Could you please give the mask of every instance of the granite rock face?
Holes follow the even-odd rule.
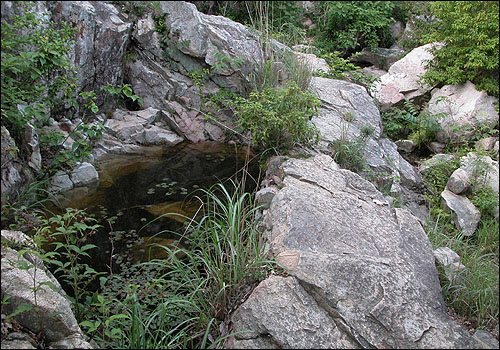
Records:
[[[432,86],[419,83],[420,78],[426,71],[425,66],[427,60],[432,60],[433,56],[429,49],[440,45],[435,43],[430,43],[414,49],[401,59],[391,65],[386,74],[380,77],[380,81],[375,83],[371,93],[380,103],[382,111],[404,100],[409,100],[423,95],[431,90]]]
[[[40,330],[40,323],[43,327],[42,331],[50,348],[58,348],[56,344],[65,344],[66,348],[79,348],[88,349],[92,348],[84,337],[72,311],[71,306],[64,292],[58,282],[47,269],[38,255],[28,252],[36,248],[32,239],[20,232],[16,231],[2,230],[1,268],[2,280],[1,287],[2,295],[10,296],[9,303],[2,306],[2,313],[9,314],[15,311],[17,307],[23,303],[28,304],[32,309],[22,312],[15,317],[19,323],[35,331]],[[33,286],[34,280],[38,288],[36,298],[33,292]],[[22,254],[18,253],[22,248],[28,250]],[[38,314],[33,310],[36,305],[39,309]],[[55,289],[48,287],[49,282]],[[2,339],[2,349],[4,345],[4,339]]]
[[[437,141],[444,143],[451,141],[461,141],[470,139],[474,133],[474,129],[479,126],[487,128],[494,128],[498,123],[499,115],[495,108],[495,103],[498,103],[498,99],[489,95],[484,91],[478,91],[473,83],[467,81],[466,83],[457,85],[446,85],[439,89],[436,89],[431,92],[432,96],[426,108],[427,112],[432,115],[439,115],[438,120],[442,129],[436,135]]]
[[[383,196],[373,185],[356,174],[339,168],[330,156],[318,155],[307,159],[289,159],[281,165],[282,187],[273,198],[270,207],[264,214],[269,251],[288,271],[289,277],[273,276],[262,282],[232,316],[233,331],[251,331],[232,336],[225,347],[252,348],[260,347],[283,348],[475,348],[478,343],[459,325],[450,320],[446,313],[431,245],[419,221],[405,209],[391,208]]]

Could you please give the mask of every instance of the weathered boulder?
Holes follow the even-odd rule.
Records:
[[[107,128],[107,132],[121,141],[134,144],[143,145],[174,145],[183,141],[183,138],[173,132],[165,122],[165,114],[160,110],[150,107],[140,111],[126,111],[118,109],[114,112],[112,118],[108,119],[105,124]]]
[[[429,150],[436,154],[440,154],[444,151],[446,146],[445,144],[433,141],[431,142],[430,142],[428,146]]]
[[[256,287],[249,298],[232,317],[232,323],[237,326],[233,329],[246,330],[247,332],[235,337],[230,337],[224,348],[233,349],[269,349],[292,348],[300,349],[317,348],[345,349],[358,347],[355,341],[347,336],[337,325],[333,318],[329,314],[329,310],[323,306],[301,285],[300,281],[293,277],[271,276]],[[290,317],[294,314],[298,317]],[[268,332],[268,336],[264,335]]]
[[[388,139],[381,138],[381,120],[379,111],[364,87],[356,84],[340,80],[314,77],[311,81],[309,90],[321,100],[319,115],[312,118],[312,122],[317,126],[320,132],[320,142],[317,148],[324,153],[332,153],[331,143],[339,140],[352,145],[358,144],[363,155],[363,159],[366,165],[360,174],[378,183],[379,188],[395,186],[400,184],[410,190],[420,191],[424,186],[423,181],[417,171],[398,153],[396,144]],[[403,202],[409,203],[411,198],[402,190],[397,193],[405,197]]]
[[[17,251],[23,248],[34,249],[35,245],[31,239],[20,232],[2,230],[2,245],[1,249],[2,260],[1,267],[2,281],[1,285],[2,295],[10,296],[9,303],[2,305],[2,312],[6,314],[13,313],[21,303],[26,303],[32,308],[19,314],[14,317],[22,325],[36,331],[41,330],[50,348],[51,343],[57,344],[64,341],[68,348],[77,347],[87,349],[92,348],[85,339],[77,323],[65,294],[58,282],[45,267],[42,261],[37,255],[27,252],[21,254]],[[37,289],[36,300],[33,291],[33,283],[36,283]],[[54,289],[50,288],[48,284],[54,285]],[[38,313],[33,309],[38,306]]]
[[[320,129],[321,137],[320,147],[324,149],[330,141],[339,139],[344,135],[347,139],[351,141],[360,136],[363,130],[368,130],[373,139],[377,140],[381,134],[381,119],[378,109],[364,87],[359,85],[341,80],[332,79],[317,77],[313,77],[309,89],[311,92],[321,100],[320,112],[318,116],[312,118],[312,122]]]
[[[494,192],[499,193],[499,162],[493,160],[488,156],[481,156],[469,151],[467,155],[460,158],[460,168],[467,172],[470,178],[474,190],[478,190],[484,186],[490,187]]]
[[[2,338],[2,349],[37,349],[37,345],[36,343],[29,334],[20,332],[14,332],[6,335],[5,338]],[[2,313],[2,324],[3,322],[3,315]]]
[[[365,67],[361,69],[361,72],[366,76],[375,78],[379,78],[385,74],[387,73],[387,71],[380,69],[374,66],[368,66],[370,67]],[[371,93],[371,91],[369,91],[367,92]]]
[[[97,172],[93,165],[87,162],[83,162],[76,165],[71,174],[71,180],[75,187],[84,186],[94,186],[98,185],[99,177]]]
[[[398,150],[400,150],[406,153],[411,153],[416,147],[415,142],[412,140],[399,140],[395,142],[397,146]]]
[[[271,202],[275,195],[276,195],[277,191],[275,187],[265,187],[260,190],[256,192],[255,197],[257,204],[261,205],[265,208],[269,208]]]
[[[28,155],[28,166],[32,168],[36,172],[40,171],[42,166],[42,161],[41,157],[39,144],[38,139],[38,135],[34,127],[29,123],[25,126],[24,133],[24,142],[25,150]]]
[[[340,169],[328,155],[318,155],[307,159],[289,159],[281,165],[284,185],[274,197],[264,219],[269,230],[265,232],[270,253],[287,269],[290,277],[272,277],[262,282],[232,316],[233,332],[243,332],[230,337],[226,346],[242,348],[266,347],[285,348],[301,347],[313,348],[474,348],[478,343],[462,327],[448,318],[442,296],[431,245],[420,223],[407,210],[390,207],[380,192],[371,184],[352,172]]]
[[[389,70],[390,66],[399,60],[402,55],[404,54],[404,50],[397,49],[379,48],[364,48],[360,53],[350,58],[350,61],[357,63],[368,63],[380,69],[385,70]]]
[[[50,192],[56,194],[54,193],[65,192],[71,190],[74,186],[73,182],[71,180],[69,174],[68,174],[61,170],[57,171],[52,177],[49,185],[47,190]]]
[[[304,63],[308,65],[310,68],[312,72],[319,71],[323,72],[324,73],[328,73],[329,71],[329,66],[324,58],[318,58],[315,54],[311,53],[304,53],[296,51],[297,52],[295,52],[299,61]]]
[[[476,141],[475,146],[476,151],[490,151],[495,150],[495,146],[497,143],[499,139],[498,137],[489,137]]]
[[[446,188],[457,195],[466,192],[470,187],[470,177],[468,173],[462,168],[458,168],[453,172],[448,181],[446,185]]]
[[[240,72],[241,79],[246,79],[254,67],[255,63],[261,60],[261,47],[258,40],[258,36],[243,25],[221,16],[206,15],[197,11],[195,5],[181,1],[160,2],[162,11],[167,14],[166,23],[172,34],[173,43],[177,45],[180,51],[187,55],[203,59],[208,66],[215,66],[223,60],[226,65],[219,70],[219,74],[228,76]],[[239,64],[235,59],[244,59]],[[245,85],[242,80],[240,86]]]
[[[404,57],[391,65],[387,73],[380,77],[380,81],[375,82],[371,90],[373,95],[380,103],[381,110],[385,110],[403,100],[409,100],[423,95],[432,89],[432,86],[420,83],[420,78],[425,72],[426,61],[433,59],[433,55],[428,50],[439,44],[431,43],[415,48]]]
[[[460,168],[469,176],[473,191],[478,191],[483,187],[489,187],[497,197],[497,201],[498,203],[499,187],[499,162],[493,160],[488,156],[479,156],[470,151],[467,155],[460,158]],[[490,212],[497,220],[499,217],[499,207],[498,205]]]
[[[433,251],[434,256],[436,260],[436,265],[438,268],[443,270],[445,278],[450,282],[453,282],[457,284],[461,284],[461,273],[467,269],[460,261],[460,257],[458,254],[448,247],[440,247]]]
[[[480,211],[474,206],[467,197],[458,195],[457,195],[446,188],[441,194],[442,201],[441,204],[444,209],[452,212],[452,221],[457,228],[466,236],[470,236],[474,234],[481,217]]]
[[[432,115],[440,115],[439,121],[441,129],[436,135],[437,141],[444,143],[451,141],[462,141],[465,139],[470,139],[474,132],[474,128],[480,126],[482,127],[493,128],[498,122],[499,115],[495,108],[495,103],[498,103],[498,99],[492,96],[488,96],[485,91],[478,91],[472,82],[468,81],[466,83],[457,85],[446,85],[439,89],[435,89],[431,92],[432,96],[425,109],[426,112]]]
[[[243,91],[248,88],[251,74],[262,57],[261,47],[257,35],[241,24],[224,17],[208,15],[198,12],[193,3],[179,2],[160,2],[161,11],[166,15],[165,24],[168,29],[168,35],[161,39],[165,45],[161,45],[150,15],[141,18],[140,24],[132,34],[135,43],[129,49],[134,59],[125,59],[125,73],[135,93],[143,99],[143,108],[151,107],[162,110],[171,129],[191,142],[213,141],[225,141],[227,137],[222,123],[231,127],[230,118],[224,110],[217,110],[213,120],[208,120],[201,111],[202,97],[215,92],[221,87],[233,91]],[[201,88],[188,76],[188,72],[199,71],[206,68],[211,68],[210,76],[203,79]],[[274,46],[286,49],[283,45],[273,42]]]
[[[475,338],[480,342],[481,346],[481,348],[488,349],[495,349],[499,348],[499,341],[488,332],[489,331],[483,330],[477,330],[474,334],[474,338]]]

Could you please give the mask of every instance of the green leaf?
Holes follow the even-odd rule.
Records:
[[[110,323],[114,320],[119,319],[124,319],[122,318],[128,319],[129,317],[128,315],[122,314],[115,314],[117,315],[113,315],[108,319],[105,322],[106,327],[108,327]]]
[[[98,247],[96,245],[92,244],[87,244],[85,245],[80,248],[81,252],[83,252],[90,249]]]

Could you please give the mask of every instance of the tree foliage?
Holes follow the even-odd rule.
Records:
[[[428,70],[424,78],[429,83],[459,84],[469,80],[477,85],[478,89],[484,90],[497,97],[499,93],[498,67],[499,61],[499,2],[495,1],[436,1],[431,4],[431,10],[437,18],[437,23],[432,32],[423,37],[428,42],[444,42],[444,47],[433,50],[434,60],[430,61],[427,67]]]
[[[322,49],[329,51],[341,51],[345,55],[358,51],[365,47],[375,47],[382,46],[391,40],[390,26],[393,21],[392,15],[395,4],[390,1],[328,1],[326,5],[326,21],[325,26],[321,28],[317,44]]]

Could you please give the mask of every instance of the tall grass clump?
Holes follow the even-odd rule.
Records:
[[[255,214],[257,210],[250,193],[243,192],[242,187],[233,184],[237,189],[233,192],[221,183],[203,191],[199,197],[203,204],[195,218],[187,220],[184,233],[179,235],[182,246],[178,249],[167,246],[155,245],[164,249],[168,254],[168,259],[156,259],[136,265],[142,272],[142,282],[129,281],[128,286],[101,297],[94,305],[96,310],[102,310],[98,327],[91,327],[96,323],[88,322],[83,323],[97,333],[94,339],[99,339],[103,346],[126,348],[203,348],[219,346],[229,335],[223,321],[244,299],[251,291],[253,286],[266,277],[272,262],[266,259],[262,237],[256,226]],[[168,216],[179,215],[167,213]]]
[[[485,327],[494,328],[498,324],[499,308],[499,276],[498,272],[499,266],[499,225],[497,219],[487,216],[481,220],[474,236],[467,237],[455,230],[451,230],[451,216],[443,213],[443,216],[438,215],[436,221],[428,225],[428,235],[434,249],[441,247],[449,247],[461,257],[461,262],[467,269],[460,272],[460,278],[452,281],[441,278],[443,296],[447,304],[453,307],[456,312],[462,316],[467,318],[476,329]]]
[[[299,60],[295,53],[287,47],[277,42],[272,36],[276,37],[276,30],[273,29],[271,14],[272,10],[272,2],[261,1],[255,3],[252,9],[247,8],[252,27],[258,31],[258,36],[260,43],[260,60],[254,68],[254,72],[251,78],[251,90],[260,92],[265,89],[271,88],[275,88],[286,81],[293,81],[304,91],[308,89],[312,76],[312,71],[308,64],[303,60]]]

